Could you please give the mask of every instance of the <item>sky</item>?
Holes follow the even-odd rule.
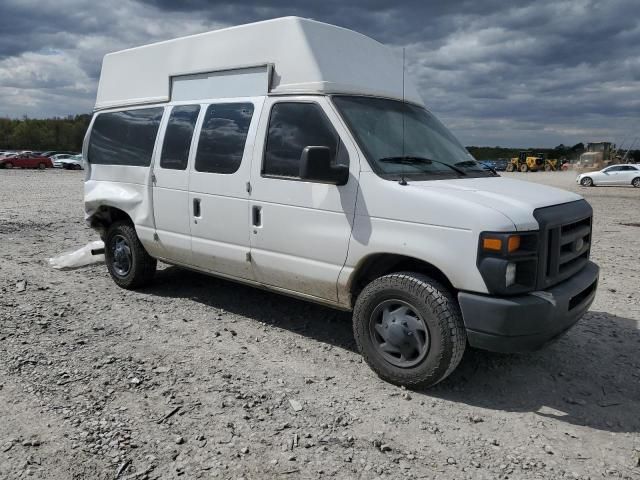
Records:
[[[92,112],[102,58],[108,52],[219,28],[288,15],[297,15],[353,29],[391,46],[406,49],[407,69],[427,105],[466,145],[525,147],[548,147],[603,140],[627,144],[640,135],[640,1],[636,0],[437,0],[325,0],[316,2],[288,0],[238,1],[174,0],[0,0],[0,117],[39,118]]]

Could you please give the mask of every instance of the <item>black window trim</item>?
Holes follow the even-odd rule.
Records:
[[[319,183],[317,182],[312,182],[303,179],[298,176],[294,177],[281,175],[267,174],[264,173],[266,150],[269,130],[273,109],[277,104],[282,103],[312,104],[317,105],[320,110],[322,115],[335,133],[339,141],[339,144],[345,144],[337,130],[318,101],[311,99],[291,99],[283,98],[277,100],[272,103],[269,109],[269,116],[267,121],[263,144],[261,165],[260,172],[261,178],[265,178],[279,180],[285,180],[306,183]],[[348,165],[350,165],[350,160],[348,154],[347,156],[349,161]],[[346,149],[346,144],[344,148]]]
[[[188,171],[191,173],[205,174],[222,175],[228,176],[237,174],[241,169],[243,165],[246,148],[252,126],[256,120],[256,102],[253,97],[237,97],[239,98],[219,99],[224,101],[209,100],[199,103],[201,107],[194,131],[195,145],[192,144],[192,151],[189,156],[193,155],[192,161],[188,162]],[[243,154],[237,169],[231,173],[200,171],[196,169],[197,155],[200,147],[201,133],[208,110],[213,105],[219,105],[240,104],[243,103],[251,104],[253,109],[246,136],[244,145]],[[181,105],[177,103],[175,106]],[[260,115],[257,116],[259,120]]]

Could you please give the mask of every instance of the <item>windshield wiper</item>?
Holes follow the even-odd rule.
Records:
[[[443,165],[447,167],[461,175],[465,176],[468,174],[461,169],[453,165],[441,161],[428,158],[424,157],[414,156],[395,156],[393,157],[385,157],[378,160],[380,162],[386,163],[405,164],[409,165],[422,164],[430,164],[435,163]]]
[[[486,173],[487,169],[490,174],[494,176],[499,176],[496,170],[491,165],[485,164],[481,164],[473,160],[469,160],[465,161],[459,162],[454,165],[458,166],[469,167],[469,170],[476,172],[481,172]],[[470,168],[472,167],[479,167],[477,168]]]

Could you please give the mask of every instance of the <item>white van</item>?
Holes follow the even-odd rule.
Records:
[[[569,329],[589,308],[597,291],[598,267],[590,261],[592,209],[580,196],[565,191],[504,178],[482,168],[448,130],[423,105],[415,87],[404,79],[402,55],[359,33],[314,21],[288,17],[181,38],[110,54],[104,58],[94,115],[82,149],[87,165],[85,196],[86,220],[104,238],[108,271],[121,288],[140,288],[152,280],[158,260],[353,312],[354,336],[367,363],[386,381],[415,388],[433,385],[453,372],[468,345],[504,353],[536,349]]]

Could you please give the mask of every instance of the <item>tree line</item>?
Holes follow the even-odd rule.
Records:
[[[578,159],[582,153],[586,152],[586,147],[584,143],[580,142],[572,146],[566,146],[561,144],[553,148],[507,148],[498,146],[492,147],[486,147],[470,146],[466,148],[478,161],[487,160],[495,160],[501,158],[512,158],[517,156],[520,151],[530,151],[536,153],[546,154],[547,158],[572,161]],[[640,150],[631,150],[627,156],[627,160],[631,162],[636,161],[640,161]],[[627,150],[623,149],[622,154]]]
[[[62,118],[34,119],[27,118],[19,119],[0,118],[0,149],[7,150],[34,150],[38,151],[51,150],[58,150],[81,151],[83,139],[91,118],[89,114],[84,114]]]

